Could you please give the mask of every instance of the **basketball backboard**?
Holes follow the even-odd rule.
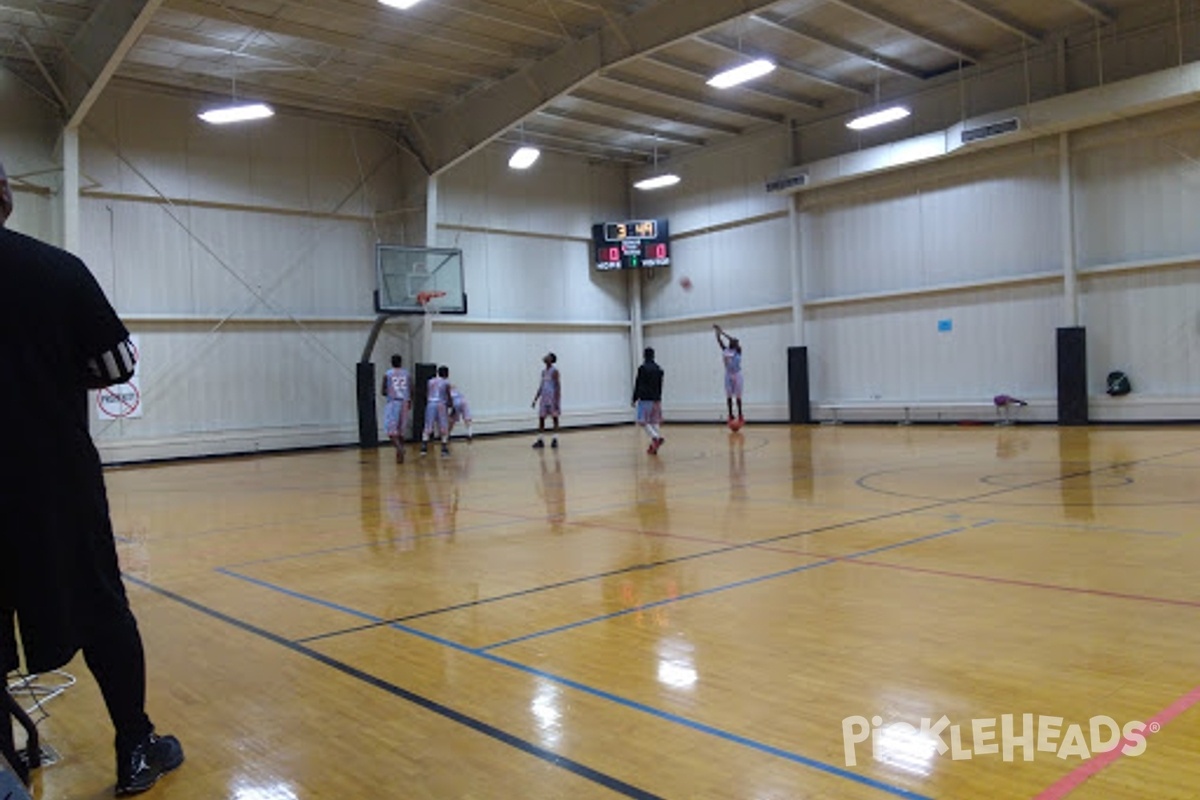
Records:
[[[377,246],[377,277],[376,310],[380,313],[405,314],[424,314],[427,310],[443,314],[467,314],[467,300],[464,288],[462,250],[447,248],[429,248],[381,244]],[[419,302],[420,297],[440,294],[429,300],[428,309]]]

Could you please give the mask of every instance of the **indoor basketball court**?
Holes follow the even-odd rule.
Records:
[[[187,737],[190,761],[155,792],[167,798],[295,798],[358,795],[371,785],[387,797],[938,798],[1188,798],[1196,778],[1179,764],[1200,731],[1199,693],[1188,668],[1200,654],[1191,619],[1200,606],[1191,567],[1200,441],[1191,429],[750,425],[736,435],[714,425],[668,426],[662,453],[648,458],[629,426],[568,433],[558,451],[531,451],[526,436],[455,442],[451,454],[392,463],[386,450],[349,449],[116,469],[109,472],[109,491],[130,593],[147,639],[152,711],[163,727]],[[43,735],[70,758],[37,774],[43,797],[102,798],[109,745],[95,688],[84,684],[47,704]],[[1067,730],[1101,717],[1161,727],[1134,756],[1058,757]],[[1046,752],[982,755],[971,721],[991,719],[994,745],[1005,714],[1058,722]],[[857,764],[847,765],[844,719],[889,719],[875,740],[856,744]],[[941,755],[920,722],[944,717],[961,729],[960,747]]]
[[[1200,539],[1200,2],[1192,0],[18,0],[0,4],[0,314],[10,416],[0,508],[0,661],[7,671],[0,739],[0,800],[90,800],[144,793],[148,800],[1200,800]]]

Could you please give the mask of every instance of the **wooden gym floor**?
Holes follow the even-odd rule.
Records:
[[[749,426],[737,436],[717,426],[667,426],[667,442],[656,458],[633,427],[565,433],[560,450],[532,451],[531,436],[486,439],[397,465],[388,449],[354,449],[113,469],[107,477],[128,587],[148,646],[151,714],[161,729],[181,736],[189,761],[146,797],[176,800],[710,798],[714,800],[1061,798],[1104,800],[1200,797],[1200,540],[1197,536],[1200,428]],[[48,705],[42,732],[64,760],[40,772],[35,797],[88,800],[112,794],[111,731],[91,677],[79,659],[68,667],[80,684]],[[1148,726],[1140,755],[1131,745],[1083,758],[1093,716]],[[1000,718],[1049,748],[1016,745],[1005,761]],[[844,728],[875,739],[852,746],[849,766]]]

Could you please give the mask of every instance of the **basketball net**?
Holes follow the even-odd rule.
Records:
[[[436,315],[440,313],[440,304],[433,301],[437,299],[445,296],[447,292],[440,290],[433,290],[431,291],[423,291],[418,294],[416,299],[426,315]]]

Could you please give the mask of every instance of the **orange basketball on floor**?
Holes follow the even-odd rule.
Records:
[[[734,432],[741,430],[745,423],[743,419],[729,419],[728,426],[731,431]]]

